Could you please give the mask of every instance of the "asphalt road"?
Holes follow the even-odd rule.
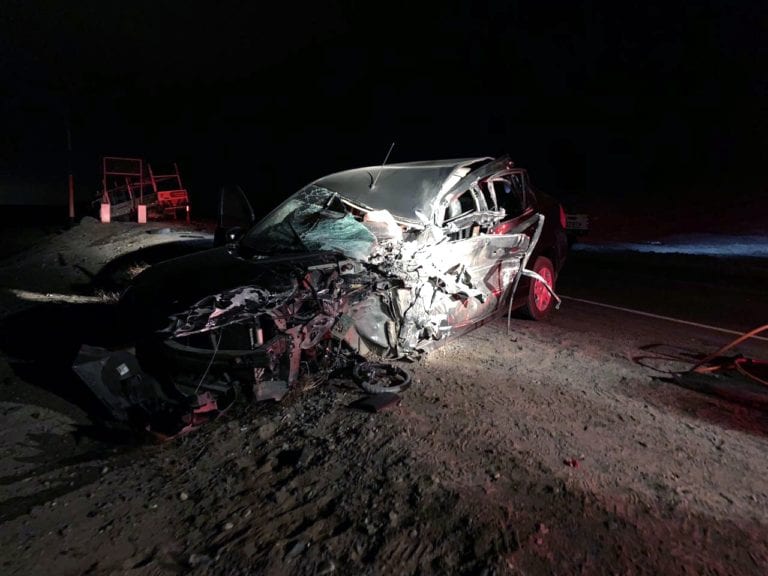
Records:
[[[720,327],[740,332],[744,332],[768,322],[768,260],[753,258],[729,258],[672,254],[598,253],[572,251],[558,281],[558,291],[561,295],[598,302]],[[588,317],[594,314],[623,320],[627,314],[604,309],[600,312],[593,307],[588,307]],[[580,311],[586,306],[567,300],[563,309],[575,308]],[[657,321],[660,331],[672,330],[668,322]]]

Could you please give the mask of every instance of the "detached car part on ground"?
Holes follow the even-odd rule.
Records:
[[[552,288],[567,251],[563,210],[555,201],[531,188],[526,172],[505,157],[412,163],[350,170],[321,178],[290,197],[249,230],[253,213],[245,197],[233,190],[222,192],[218,248],[156,265],[140,275],[121,302],[136,319],[166,319],[166,325],[139,340],[136,353],[144,371],[190,400],[190,407],[208,406],[209,395],[231,399],[234,390],[262,399],[279,399],[291,389],[313,387],[334,373],[348,369],[364,389],[371,393],[399,391],[411,380],[404,369],[382,363],[392,359],[413,358],[518,306],[537,320],[548,315],[558,300]],[[240,207],[240,219],[232,217],[233,207]]]

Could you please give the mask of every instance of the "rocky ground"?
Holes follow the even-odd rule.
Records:
[[[159,445],[136,445],[127,436],[94,425],[93,408],[67,369],[74,349],[93,331],[83,329],[96,319],[108,322],[111,300],[106,296],[133,266],[151,264],[154,252],[133,253],[151,246],[194,240],[201,232],[188,230],[149,234],[148,229],[128,224],[108,228],[87,221],[1,263],[3,351],[0,361],[0,545],[2,574],[768,574],[768,414],[755,408],[734,404],[672,385],[663,377],[725,341],[724,336],[566,301],[550,323],[514,321],[509,335],[504,321],[489,324],[408,366],[415,382],[393,409],[371,415],[348,406],[363,394],[343,379],[287,398],[279,404],[239,405],[218,420],[185,437]],[[765,358],[766,344],[759,340],[740,349],[749,356]],[[48,353],[27,353],[34,341]],[[20,325],[37,331],[26,340]]]

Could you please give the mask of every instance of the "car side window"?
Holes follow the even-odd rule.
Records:
[[[473,212],[476,208],[474,200],[470,191],[467,190],[450,202],[447,207],[443,222],[447,223],[455,219]]]
[[[513,218],[521,215],[527,208],[527,200],[525,192],[526,184],[522,173],[512,173],[507,175],[502,179],[498,179],[493,181],[497,199],[500,207],[504,208],[508,218]]]
[[[443,221],[443,229],[447,236],[452,240],[460,240],[479,233],[479,228],[476,224],[478,209],[479,196],[476,190],[468,189],[463,192],[451,200],[446,206]]]

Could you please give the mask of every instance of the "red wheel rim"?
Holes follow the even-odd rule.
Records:
[[[546,310],[550,304],[552,298],[551,294],[543,282],[534,279],[533,289],[534,303],[537,310],[542,311]],[[546,281],[549,286],[552,286],[553,274],[549,268],[544,267],[538,271],[539,275]]]

